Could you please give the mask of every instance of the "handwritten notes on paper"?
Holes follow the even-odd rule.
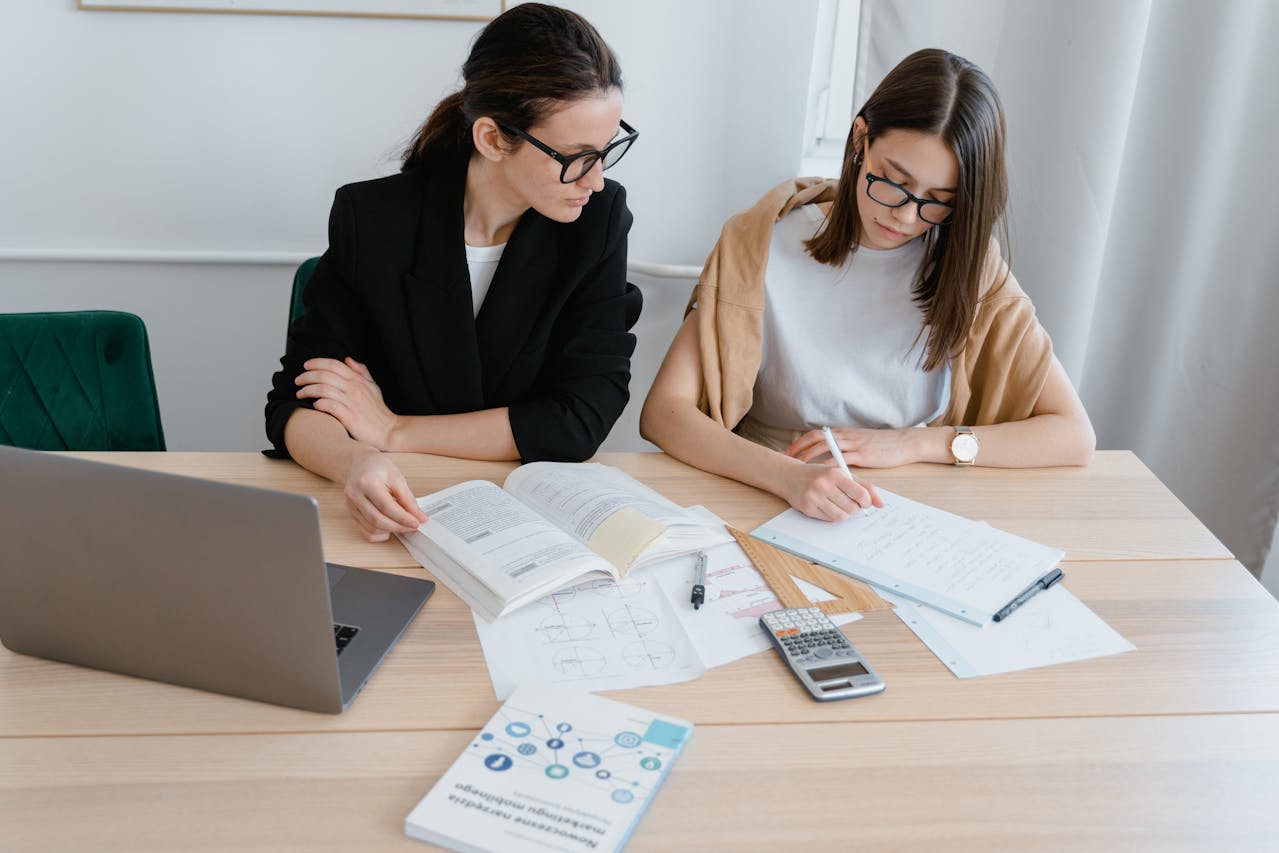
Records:
[[[1063,552],[879,489],[884,507],[862,511],[840,523],[811,519],[791,508],[752,532],[760,539],[894,593],[927,604],[973,624],[983,624],[1012,599],[1060,561]]]

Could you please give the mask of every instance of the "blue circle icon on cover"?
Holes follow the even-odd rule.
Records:
[[[625,748],[633,748],[639,746],[642,740],[640,735],[634,732],[625,731],[617,734],[614,738],[616,744]]]
[[[531,743],[522,743],[517,748],[518,753],[525,756],[533,755],[537,750],[536,746]]]
[[[598,769],[595,774],[598,779],[605,780],[610,778],[611,774],[609,770],[605,769]]]
[[[611,797],[615,802],[623,804],[631,802],[635,797],[631,791],[624,789],[617,789],[612,792]]]
[[[643,769],[652,771],[661,768],[661,762],[658,758],[652,757],[645,757],[640,760],[640,765]]]
[[[601,762],[600,756],[594,752],[584,751],[574,755],[572,759],[573,763],[579,767],[588,769],[598,767]]]
[[[513,737],[524,737],[531,733],[531,728],[528,724],[521,722],[512,722],[507,725],[505,730],[507,734]]]
[[[564,748],[564,742],[558,738],[551,738],[546,743],[547,747],[552,750],[558,750]]]
[[[512,766],[513,762],[509,756],[495,753],[488,756],[484,759],[484,763],[487,768],[493,771],[499,772],[507,770]]]
[[[489,741],[494,739],[494,734],[487,732],[481,734],[481,740]]]
[[[557,764],[552,764],[547,767],[545,771],[546,775],[553,779],[564,779],[569,773],[568,768],[563,765]]]
[[[572,725],[563,721],[562,723],[557,724],[556,728],[558,732],[562,734],[568,732],[572,730]]]

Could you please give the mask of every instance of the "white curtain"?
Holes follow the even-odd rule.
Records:
[[[1259,574],[1272,542],[1279,501],[1279,256],[1279,3],[1263,0],[1042,0],[1032,3],[997,0],[863,0],[856,96],[857,104],[895,63],[914,49],[937,45],[967,56],[990,72],[1004,99],[1010,137],[1012,259],[1093,419],[1101,448],[1132,449],[1252,572]]]

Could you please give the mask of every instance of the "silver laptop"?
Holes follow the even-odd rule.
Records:
[[[148,471],[0,445],[0,642],[15,652],[292,707],[332,713],[344,710],[435,588],[429,581],[323,562],[318,512],[312,497]]]

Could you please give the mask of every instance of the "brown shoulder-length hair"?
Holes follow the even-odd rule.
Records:
[[[512,7],[486,25],[476,39],[462,68],[463,88],[443,99],[434,109],[403,154],[402,171],[467,154],[475,149],[470,130],[476,119],[486,116],[505,126],[525,131],[539,123],[563,103],[622,86],[621,70],[615,54],[591,24],[576,13],[550,5],[527,3]],[[519,144],[519,138],[502,130],[507,145]]]
[[[981,282],[997,227],[1001,235],[1000,246],[1007,252],[1007,228],[1003,216],[1007,201],[1007,178],[1005,162],[1005,117],[998,95],[990,78],[972,62],[941,49],[924,49],[907,56],[880,83],[857,115],[865,120],[866,132],[860,136],[854,128],[847,140],[838,191],[824,228],[804,245],[817,261],[836,266],[843,264],[860,243],[861,229],[856,194],[865,190],[862,171],[867,147],[878,137],[893,130],[909,130],[938,135],[958,159],[958,178],[953,213],[947,224],[932,227],[923,237],[928,242],[912,296],[922,309],[928,332],[923,369],[934,370],[962,350],[975,316]]]

